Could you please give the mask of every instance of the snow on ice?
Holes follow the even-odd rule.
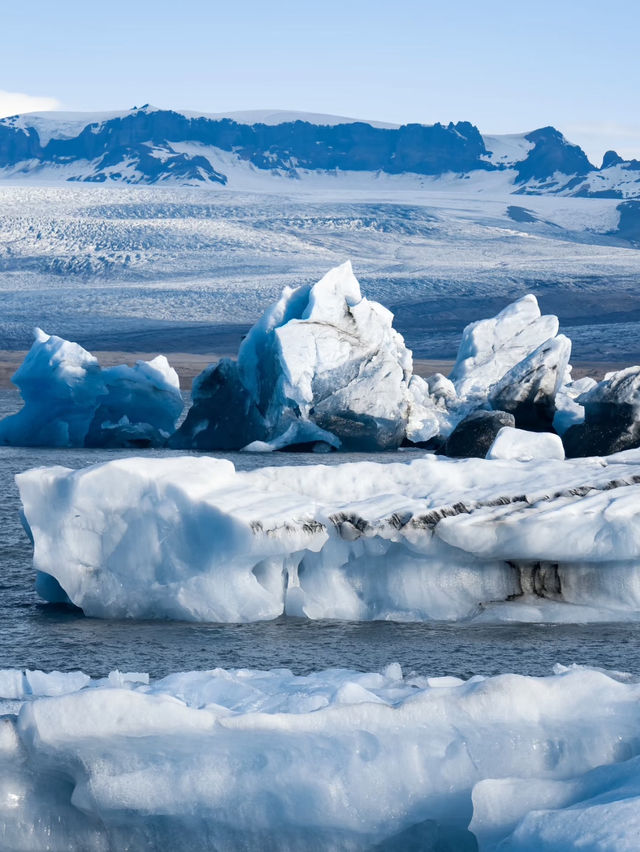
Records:
[[[404,675],[396,663],[377,674],[334,669],[297,677],[288,671],[222,670],[177,673],[151,683],[146,675],[114,673],[94,681],[80,673],[0,671],[0,790],[0,846],[18,852],[64,849],[71,852],[128,848],[282,850],[470,850],[554,850],[569,848],[635,850],[640,826],[640,759],[639,755],[640,685],[634,677],[586,668],[558,666],[550,676],[432,677]]]

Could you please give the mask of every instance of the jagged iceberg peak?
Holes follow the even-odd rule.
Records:
[[[536,296],[529,293],[506,307],[494,317],[472,323],[465,328],[455,364],[450,376],[460,397],[486,397],[490,387],[500,381],[506,373],[527,357],[548,340],[556,336],[559,328],[558,318],[553,315],[541,315]]]
[[[255,377],[264,387],[258,391],[257,398],[269,397],[265,414],[278,432],[281,421],[286,422],[289,408],[298,409],[303,420],[313,420],[317,425],[338,437],[343,445],[376,448],[398,446],[403,440],[409,405],[408,383],[412,370],[412,357],[402,338],[392,327],[393,314],[381,305],[362,297],[359,284],[348,262],[329,271],[316,285],[299,289],[282,297],[287,302],[283,312],[288,321],[273,327],[273,340],[267,344],[272,356],[272,365],[261,363],[268,371]],[[239,368],[245,377],[245,350],[250,351],[252,341],[249,337],[239,352]],[[278,314],[284,309],[280,303],[275,307]],[[278,378],[273,383],[270,366]]]
[[[224,437],[228,445],[234,433],[255,449],[317,442],[344,449],[375,451],[398,447],[405,438],[410,416],[415,431],[428,421],[429,437],[437,431],[437,423],[409,388],[412,375],[412,356],[401,335],[393,329],[393,314],[377,302],[364,298],[349,261],[329,271],[317,284],[285,289],[277,302],[266,310],[240,346],[236,370],[230,364],[218,365],[209,376],[210,380],[195,383],[194,407],[172,445],[216,450],[212,443],[204,444],[206,434],[214,441],[222,439],[221,418],[228,418],[219,403],[224,399],[235,399],[238,412],[244,412],[242,424],[225,426]],[[253,437],[246,432],[247,417],[255,424]]]
[[[12,378],[25,401],[21,411],[0,421],[0,443],[19,446],[91,447],[104,446],[146,446],[163,444],[175,428],[183,406],[177,374],[162,354],[149,362],[140,360],[132,367],[125,365],[103,368],[95,357],[79,345],[36,328],[34,332],[35,340],[24,361]]]

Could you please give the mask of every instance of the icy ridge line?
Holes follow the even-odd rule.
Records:
[[[600,169],[593,166],[579,146],[569,143],[559,131],[550,125],[528,133],[499,136],[482,135],[470,121],[393,126],[345,118],[281,111],[207,116],[146,106],[124,112],[103,114],[45,113],[26,114],[0,119],[0,175],[11,180],[59,180],[105,183],[235,186],[237,180],[256,176],[269,186],[319,175],[327,185],[341,176],[368,176],[373,186],[381,175],[391,178],[408,178],[421,189],[424,177],[447,180],[452,177],[497,175],[508,173],[511,193],[556,194],[600,198],[634,198],[640,195],[639,161],[625,161],[613,151],[606,152]]]
[[[15,852],[35,852],[151,848],[185,852],[206,848],[307,852],[321,848],[354,850],[421,848],[424,852],[504,849],[548,852],[575,847],[635,851],[640,823],[640,760],[637,731],[640,720],[640,684],[635,676],[585,667],[556,665],[550,676],[434,677],[404,673],[396,662],[377,673],[333,669],[296,677],[290,671],[214,670],[176,673],[152,682],[146,674],[113,672],[106,678],[92,679],[80,672],[0,671],[0,783],[4,796],[0,824],[0,845]]]

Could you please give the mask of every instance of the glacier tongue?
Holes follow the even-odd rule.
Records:
[[[309,618],[430,620],[505,617],[574,619],[640,618],[640,450],[609,457],[569,461],[535,457],[532,461],[467,459],[455,460],[428,455],[408,463],[357,463],[267,468],[238,473],[230,461],[210,458],[122,459],[76,471],[60,468],[35,469],[17,476],[25,519],[34,541],[34,561],[40,593],[55,600],[68,598],[90,615],[105,617],[152,617],[233,622],[272,619],[284,613]]]

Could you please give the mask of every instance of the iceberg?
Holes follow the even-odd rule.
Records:
[[[513,414],[518,428],[534,431],[551,431],[556,408],[555,401],[559,389],[567,380],[570,374],[568,369],[571,350],[571,342],[565,335],[559,335],[546,341],[525,358],[509,370],[490,390],[490,403],[493,408]]]
[[[203,451],[341,450],[375,452],[411,445],[440,451],[455,446],[455,455],[484,456],[498,428],[489,429],[488,408],[498,412],[493,425],[511,425],[510,415],[518,428],[552,432],[555,415],[561,432],[580,422],[583,409],[577,398],[588,385],[570,382],[570,341],[558,332],[557,316],[542,316],[534,295],[525,296],[493,317],[466,326],[451,377],[413,375],[412,353],[393,326],[393,314],[380,304],[363,297],[349,261],[330,271],[316,284],[284,289],[279,300],[266,310],[241,344],[236,362],[227,358],[209,366],[194,381],[191,407],[181,425],[176,429],[183,407],[177,376],[163,356],[134,365],[101,369],[96,359],[82,347],[37,330],[35,344],[14,378],[26,403],[21,412],[0,422],[0,443],[51,446],[124,447],[162,446]],[[486,421],[482,439],[451,437],[458,426],[479,411]],[[636,444],[627,440],[610,445],[616,451]],[[575,429],[566,439],[576,444]]]
[[[33,542],[38,592],[51,601],[69,600],[91,616],[241,622],[273,619],[283,614],[318,619],[466,620],[500,618],[546,620],[634,619],[640,617],[640,449],[603,458],[562,461],[547,447],[525,453],[501,452],[511,458],[458,460],[429,455],[408,462],[296,465],[237,471],[230,460],[205,457],[128,458],[76,470],[61,467],[33,469],[17,476],[25,524]]]
[[[163,355],[148,362],[139,361],[132,367],[124,365],[101,369],[96,358],[79,345],[36,329],[34,344],[12,379],[20,391],[25,404],[18,413],[0,420],[0,444],[19,446],[84,447],[142,447],[163,445],[174,430],[183,408],[178,376]]]
[[[108,677],[91,679],[81,673],[0,671],[0,790],[0,847],[18,852],[148,849],[176,852],[209,849],[304,852],[314,850],[464,850],[588,848],[630,850],[637,848],[640,778],[640,683],[628,675],[586,668],[558,666],[550,676],[436,677],[404,673],[394,662],[378,673],[335,669],[298,676],[286,670],[216,670],[175,673],[154,682],[146,674],[113,672]]]
[[[437,419],[439,444],[435,443],[432,448],[460,457],[465,455],[483,457],[500,426],[515,425],[509,420],[500,421],[499,417],[512,417],[519,429],[553,432],[557,398],[561,397],[561,403],[568,412],[563,423],[566,429],[575,419],[575,411],[579,408],[572,400],[586,387],[584,383],[572,393],[569,389],[571,369],[569,362],[571,342],[565,335],[558,335],[558,318],[552,315],[542,316],[535,296],[530,294],[509,305],[494,317],[472,323],[464,329],[456,361],[449,378],[436,376],[416,385],[416,399]],[[497,414],[492,427],[490,417],[491,409]],[[419,443],[407,432],[409,440]]]
[[[510,459],[524,461],[530,461],[537,458],[556,459],[563,460],[565,456],[564,449],[561,438],[557,435],[549,432],[531,432],[506,426],[500,429],[486,455],[486,459]]]
[[[568,428],[563,435],[567,455],[577,457],[597,454],[606,455],[619,452],[640,446],[640,366],[634,366],[616,372],[608,373],[602,381],[588,388],[575,399],[575,403],[584,408],[584,421]]]
[[[450,376],[460,397],[478,397],[485,400],[489,394],[489,390],[520,362],[528,358],[539,347],[551,338],[555,338],[559,327],[558,318],[552,315],[542,316],[535,295],[529,294],[507,306],[493,318],[485,319],[471,323],[464,330],[456,361]]]
[[[471,324],[465,329],[456,364],[449,379],[439,374],[425,379],[413,373],[412,354],[392,324],[393,316],[384,306],[363,297],[349,261],[329,271],[316,285],[284,289],[281,298],[264,313],[241,344],[236,363],[226,360],[210,367],[195,381],[192,410],[169,444],[174,448],[208,450],[246,449],[260,451],[288,448],[332,448],[370,452],[397,448],[403,443],[440,448],[459,423],[477,410],[490,407],[514,415],[518,426],[551,431],[558,388],[569,381],[570,340],[558,333],[558,317],[541,315],[536,298],[531,294],[506,307],[495,317]],[[491,442],[473,448],[473,454],[483,456]]]
[[[363,298],[349,261],[331,270],[315,285],[284,289],[281,298],[263,314],[242,343],[235,368],[228,362],[209,369],[197,380],[192,411],[171,441],[173,447],[204,449],[237,449],[258,442],[277,448],[321,442],[347,450],[376,451],[399,447],[405,438],[408,418],[412,416],[412,430],[425,440],[437,431],[437,421],[421,406],[409,389],[412,372],[412,357],[401,336],[392,328],[392,314],[380,304]]]

